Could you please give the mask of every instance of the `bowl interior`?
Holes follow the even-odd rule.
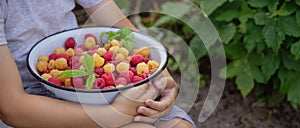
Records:
[[[56,33],[46,37],[34,45],[35,46],[31,49],[27,58],[27,65],[29,70],[32,74],[32,75],[45,84],[49,85],[56,88],[65,89],[70,91],[74,91],[95,92],[95,91],[102,92],[109,92],[127,88],[134,86],[140,85],[147,82],[151,79],[153,78],[161,72],[165,67],[167,63],[167,54],[166,50],[162,44],[156,40],[151,37],[141,33],[133,31],[135,38],[135,39],[137,43],[136,48],[139,48],[145,46],[149,47],[151,52],[150,59],[156,61],[160,64],[158,69],[156,72],[146,79],[142,81],[126,86],[115,89],[114,88],[101,90],[99,89],[74,89],[61,86],[57,86],[41,78],[38,72],[35,67],[37,61],[39,56],[44,55],[50,55],[56,47],[62,46],[63,47],[64,46],[64,42],[70,37],[74,37],[77,43],[77,46],[84,43],[84,35],[89,33],[93,34],[98,38],[102,32],[111,31],[118,31],[119,29],[120,28],[98,27],[93,27],[91,28],[80,28],[68,30]]]

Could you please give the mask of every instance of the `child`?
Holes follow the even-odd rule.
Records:
[[[181,110],[176,107],[172,107],[177,94],[177,89],[174,81],[166,71],[163,71],[167,76],[157,82],[167,81],[167,84],[155,84],[155,87],[151,86],[146,86],[127,90],[124,94],[136,93],[136,89],[141,93],[130,99],[137,99],[143,96],[146,106],[137,102],[126,99],[127,95],[118,95],[111,105],[103,106],[84,105],[85,109],[79,104],[69,102],[46,97],[51,95],[37,80],[30,75],[26,68],[25,59],[31,47],[39,40],[53,33],[64,30],[78,27],[75,15],[71,12],[75,6],[75,1],[86,9],[86,10],[99,25],[106,26],[113,25],[117,27],[128,27],[134,30],[137,30],[122,13],[112,0],[32,0],[0,0],[0,96],[0,116],[3,121],[9,125],[15,127],[111,127],[152,127],[150,124],[154,123],[157,119],[162,120],[157,123],[157,127],[168,127],[174,125],[174,127],[193,127],[193,123],[187,115]],[[158,89],[164,89],[162,98],[158,101],[151,100],[153,97],[151,93],[146,93]],[[91,112],[98,117],[96,121],[89,116],[86,111]],[[184,116],[179,115],[184,114]]]

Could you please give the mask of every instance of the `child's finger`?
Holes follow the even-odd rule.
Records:
[[[138,115],[134,117],[133,120],[137,122],[140,122],[152,124],[159,118],[145,117],[147,116]]]
[[[152,85],[153,84],[147,83],[149,87],[147,91],[142,95],[138,98],[138,101],[142,101],[143,102],[147,99],[154,99],[158,94],[159,90]]]
[[[139,108],[138,106],[137,112],[140,114],[148,117],[157,118],[160,116],[160,112],[153,109],[142,106],[140,106]]]
[[[155,101],[151,99],[147,99],[145,102],[145,104],[151,108],[156,110],[162,112],[166,110],[174,104],[172,102],[174,101],[167,99],[162,99],[159,101]]]
[[[148,84],[145,84],[135,87],[127,89],[120,91],[120,95],[121,95],[126,98],[134,101],[137,101],[139,98],[140,97],[145,94],[148,90],[149,86]]]

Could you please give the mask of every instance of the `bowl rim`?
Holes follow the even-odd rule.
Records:
[[[49,85],[52,87],[63,90],[71,92],[75,92],[94,93],[102,93],[113,92],[122,90],[133,87],[138,87],[136,86],[142,85],[150,81],[160,74],[166,68],[168,61],[168,56],[166,48],[160,43],[164,52],[162,53],[164,53],[166,57],[166,61],[163,62],[166,62],[162,64],[162,67],[157,70],[151,75],[145,79],[144,79],[141,81],[134,83],[132,83],[122,87],[113,88],[103,89],[87,89],[71,88],[54,84],[40,77],[40,75],[37,75],[30,66],[29,62],[29,58],[32,53],[33,49],[39,44],[46,39],[58,34],[70,31],[83,30],[83,29],[96,28],[104,28],[123,29],[119,27],[118,27],[96,26],[98,27],[93,27],[75,28],[64,30],[51,34],[43,38],[33,45],[28,54],[26,60],[27,68],[31,74],[32,75],[38,80],[44,84]],[[132,32],[140,34],[158,42],[160,42],[150,36],[138,31],[131,30]]]

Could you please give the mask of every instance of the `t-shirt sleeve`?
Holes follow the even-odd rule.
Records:
[[[100,3],[101,2],[103,1],[101,0],[75,0],[76,2],[84,8],[90,8]]]
[[[4,31],[5,33],[4,28],[5,20],[7,12],[7,5],[6,0],[0,0],[0,45],[4,45],[7,44],[6,37]]]

